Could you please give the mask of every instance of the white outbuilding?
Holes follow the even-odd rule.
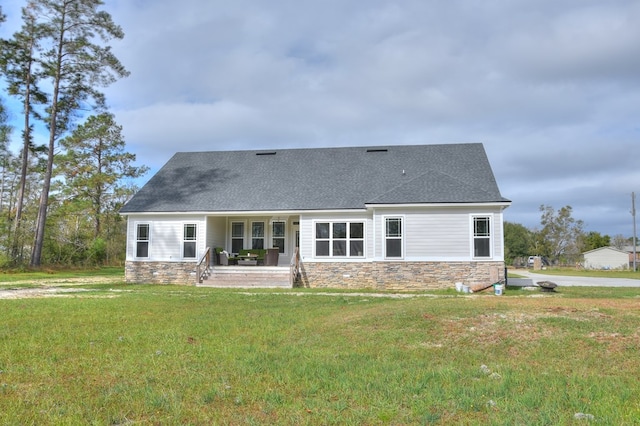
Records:
[[[629,255],[626,251],[619,250],[613,247],[602,247],[582,253],[584,258],[584,267],[587,269],[627,269],[629,266]]]

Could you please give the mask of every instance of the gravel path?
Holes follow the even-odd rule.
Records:
[[[70,294],[90,291],[91,290],[77,287],[70,288],[58,287],[47,287],[45,288],[32,288],[12,289],[0,290],[0,299],[18,299],[29,298],[52,297],[66,294]]]
[[[80,286],[92,284],[105,284],[117,282],[119,279],[112,277],[99,277],[64,278],[36,279],[15,281],[2,283],[0,281],[0,299],[14,299],[40,297],[53,297],[61,295],[92,291]],[[28,286],[26,285],[37,286],[33,287],[21,288],[21,286]]]
[[[527,270],[522,270],[518,269],[513,272],[527,278],[508,278],[508,285],[519,286],[531,286],[540,281],[550,281],[555,283],[559,286],[579,286],[602,287],[640,287],[640,280],[636,279],[615,278],[587,277],[568,276],[546,275],[536,272],[534,273]]]
[[[54,297],[92,291],[91,289],[83,288],[82,285],[115,283],[119,279],[112,277],[99,277],[63,278],[39,279],[8,282],[0,284],[5,289],[0,289],[0,299],[15,299],[41,297]],[[525,276],[527,278],[509,278],[509,285],[518,286],[532,286],[539,281],[550,281],[555,283],[559,286],[588,286],[611,287],[640,287],[640,280],[615,278],[600,278],[545,275],[524,270],[517,270],[518,274]],[[336,296],[355,296],[401,298],[424,297],[438,297],[430,294],[374,293],[312,293],[313,295]],[[308,293],[297,292],[283,294],[298,296],[308,295]],[[35,287],[19,288],[26,285],[30,285]],[[15,284],[16,288],[12,288]]]

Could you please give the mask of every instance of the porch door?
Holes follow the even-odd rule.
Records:
[[[293,244],[290,246],[294,247],[294,251],[293,249],[291,253],[292,255],[295,253],[295,249],[299,249],[300,237],[300,233],[299,224],[298,222],[294,222],[292,226],[292,231],[291,233],[293,237]]]

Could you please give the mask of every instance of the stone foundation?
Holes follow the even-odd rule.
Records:
[[[333,262],[302,262],[301,266],[300,277],[296,285],[311,288],[347,288],[356,289],[368,288],[380,290],[424,290],[454,288],[456,281],[472,287],[476,285],[489,284],[504,280],[505,276],[504,262]],[[126,283],[171,284],[196,285],[196,262],[136,262],[126,261],[125,266],[125,279]]]
[[[125,264],[125,282],[130,283],[155,284],[171,284],[196,285],[196,263],[192,262],[135,262],[127,261]]]
[[[300,286],[314,288],[368,288],[382,290],[421,290],[454,288],[456,281],[470,286],[494,283],[505,279],[505,267],[504,262],[397,262],[345,263],[341,262],[329,263],[303,262],[301,266]]]

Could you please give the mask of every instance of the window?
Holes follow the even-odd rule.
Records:
[[[350,223],[349,240],[349,248],[351,256],[355,256],[359,257],[364,256],[364,223]]]
[[[281,221],[274,221],[272,224],[272,248],[279,248],[279,253],[285,253],[285,222]]]
[[[138,224],[136,228],[136,252],[135,256],[141,258],[145,258],[149,257],[149,242],[150,228],[149,224]]]
[[[364,257],[364,222],[317,222],[315,225],[315,255],[319,257]]]
[[[330,242],[330,223],[316,223],[316,256],[329,256],[330,254],[329,246]]]
[[[402,218],[396,217],[385,218],[385,258],[402,258],[403,256],[402,249],[403,241]]]
[[[333,230],[332,234],[333,238],[333,256],[347,256],[346,244],[347,228],[347,223],[333,223]]]
[[[252,246],[251,248],[256,250],[260,249],[264,249],[264,222],[252,222]]]
[[[196,250],[197,228],[196,224],[184,224],[183,247],[183,258],[196,258]]]
[[[490,217],[484,216],[480,216],[476,217],[473,217],[473,258],[484,257],[491,257],[491,246]]]
[[[232,230],[231,240],[232,244],[231,253],[239,253],[244,247],[244,222],[232,222],[231,226]]]

